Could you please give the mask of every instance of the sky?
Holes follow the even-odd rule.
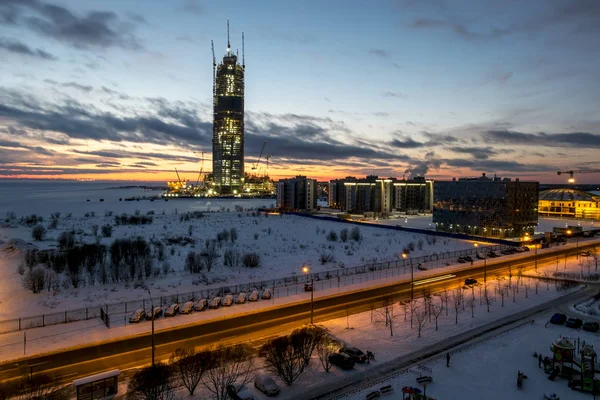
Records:
[[[266,139],[265,153],[270,155],[268,170],[263,159],[257,170],[276,179],[301,174],[321,180],[371,174],[396,177],[423,175],[435,179],[492,174],[558,184],[566,180],[555,173],[560,170],[599,168],[600,139],[600,0],[447,0],[304,1],[110,0],[0,0],[0,178],[69,178],[174,181],[176,167],[186,179],[195,180],[200,169],[211,170],[212,132],[212,38],[218,63],[227,47],[226,20],[230,20],[231,46],[241,54],[241,33],[245,34],[245,135],[246,171],[250,171]],[[580,183],[599,183],[599,174],[578,174]]]

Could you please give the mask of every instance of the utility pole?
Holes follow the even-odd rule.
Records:
[[[155,365],[155,339],[154,332],[155,334],[154,325],[155,315],[152,296],[150,290],[151,289],[147,289],[148,295],[149,293],[151,303],[152,323],[151,345],[152,357],[152,366],[154,369]]]

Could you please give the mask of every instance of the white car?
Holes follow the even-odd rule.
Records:
[[[236,304],[244,304],[246,301],[246,293],[244,292],[240,292],[242,293],[239,293],[236,299]]]
[[[259,298],[259,294],[258,290],[253,290],[249,296],[248,299],[248,301],[257,301]]]
[[[272,292],[270,288],[268,288],[264,290],[261,297],[263,298],[261,299],[271,299],[272,295]]]
[[[172,317],[176,315],[179,311],[179,304],[175,303],[170,306],[164,311],[164,316],[167,317]]]
[[[218,297],[214,297],[209,304],[209,308],[212,309],[218,309],[221,304],[221,297],[217,296]]]
[[[234,301],[234,299],[233,295],[229,294],[223,298],[222,306],[227,306],[227,307],[232,305]]]
[[[201,299],[197,301],[194,306],[195,311],[202,311],[206,309],[208,305],[208,300],[206,299]]]
[[[257,375],[255,379],[254,384],[257,389],[262,392],[268,396],[275,396],[280,393],[280,389],[278,386],[273,380],[272,378],[266,375]]]
[[[145,317],[145,310],[140,308],[141,309],[138,309],[130,316],[129,321],[131,323],[138,323],[144,319]]]
[[[194,302],[192,301],[188,301],[181,306],[179,312],[182,314],[190,314],[194,309]]]

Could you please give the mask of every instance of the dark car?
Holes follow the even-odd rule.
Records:
[[[464,260],[468,262],[473,262],[474,260],[472,256],[466,256],[465,255]]]
[[[484,254],[478,253],[476,253],[476,258],[482,260],[486,258]]]
[[[576,318],[568,318],[566,322],[566,326],[570,328],[578,329],[582,327],[583,323],[584,322],[580,319]]]
[[[466,279],[465,280],[465,285],[472,285],[477,284],[477,280],[473,278],[468,278]]]
[[[420,263],[419,263],[417,267],[419,270],[424,271],[428,270],[427,267],[426,267]]]
[[[585,322],[582,327],[582,328],[584,331],[593,332],[597,332],[600,328],[600,324],[596,322]]]
[[[308,283],[307,283],[305,284],[304,285],[304,291],[311,292],[309,291],[313,291],[313,288],[312,284]]]
[[[566,315],[561,313],[556,313],[551,317],[550,322],[550,323],[554,324],[561,325],[565,323],[567,319]]]
[[[334,353],[329,356],[329,362],[333,365],[335,365],[342,369],[347,370],[354,368],[355,362],[353,358],[347,354],[343,353]]]
[[[491,251],[487,253],[487,257],[490,258],[495,258],[499,256],[495,253],[496,252]]]
[[[458,263],[466,263],[467,261],[465,257],[459,257],[457,260]]]
[[[339,350],[340,353],[345,353],[351,357],[355,362],[359,363],[363,363],[367,361],[367,355],[357,348],[353,347],[344,347]]]

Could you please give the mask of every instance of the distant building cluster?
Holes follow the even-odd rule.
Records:
[[[410,214],[425,213],[431,213],[433,201],[433,181],[420,177],[408,180],[399,180],[395,178],[382,178],[373,175],[360,179],[350,177],[329,181],[328,200],[329,207],[342,210],[349,213],[372,213],[378,216],[385,216],[397,211]]]
[[[303,176],[296,176],[295,178],[283,179],[276,182],[276,205],[278,209],[286,211],[312,211],[317,210],[317,181]]]
[[[486,177],[484,173],[480,178],[462,178],[454,181],[435,181],[433,212],[433,222],[438,231],[462,233],[487,237],[497,237],[504,238],[525,236],[525,233],[533,234],[538,221],[538,198],[539,182],[525,182],[518,179],[513,181],[508,178],[503,179],[496,177],[492,178]]]
[[[554,189],[542,191],[539,195],[539,199],[538,214],[542,216],[581,219],[600,219],[600,196],[574,189],[563,188],[561,189]]]

